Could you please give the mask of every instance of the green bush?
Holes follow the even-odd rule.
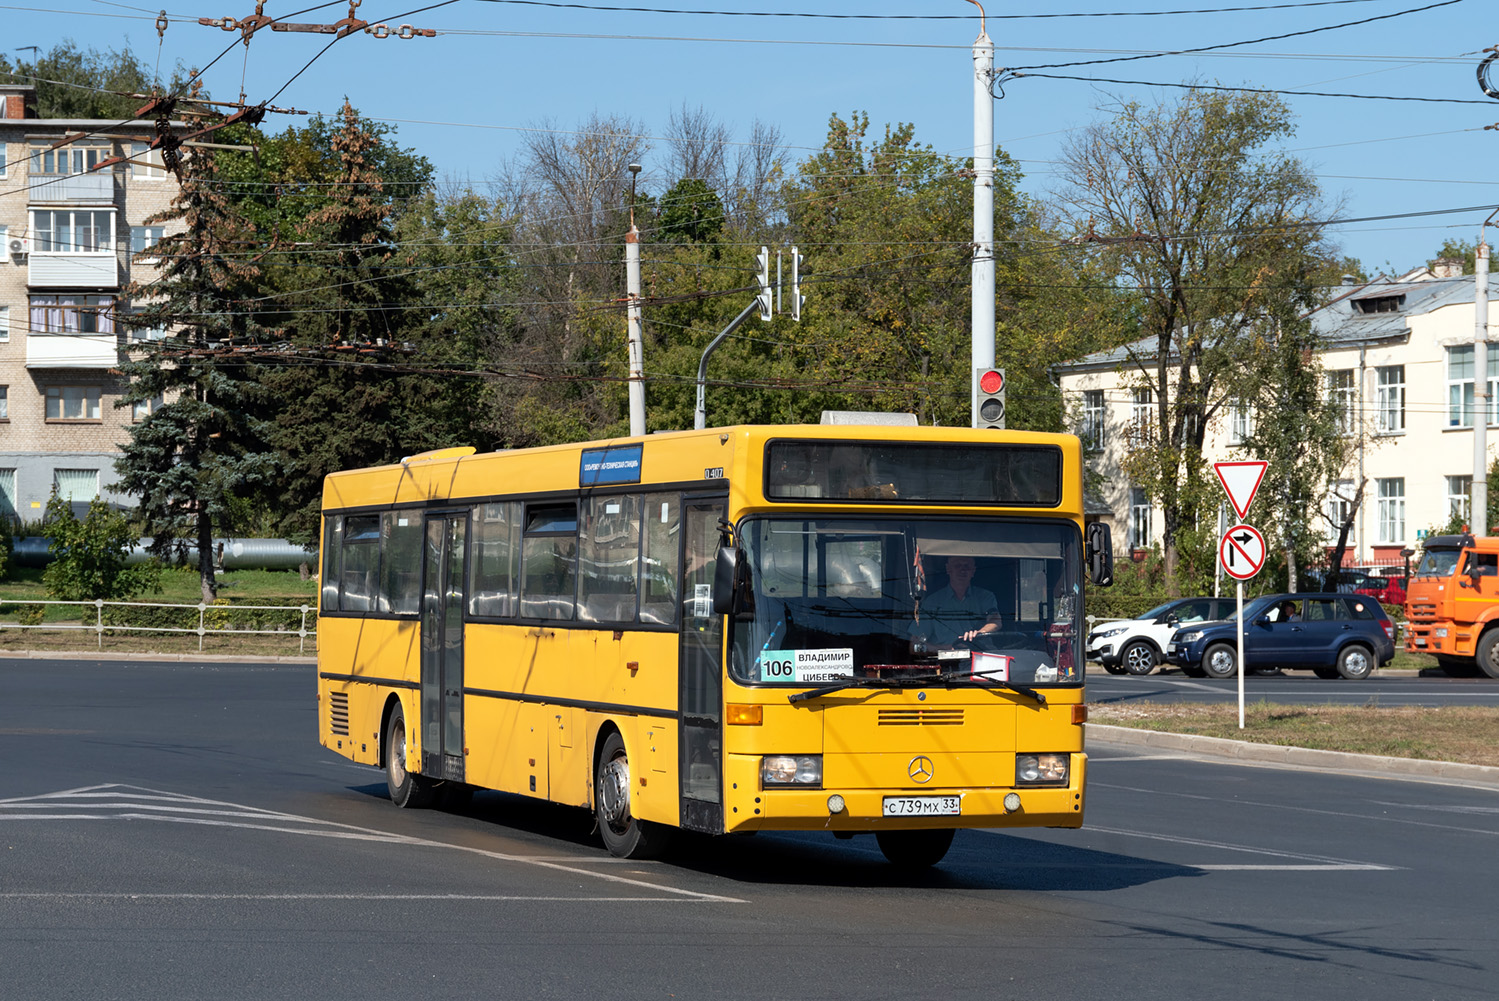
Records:
[[[54,494],[49,501],[43,533],[49,540],[49,550],[54,560],[43,570],[43,582],[49,595],[56,600],[124,600],[159,587],[160,567],[154,562],[128,566],[127,556],[135,538],[125,516],[113,510],[99,497],[93,500],[84,519],[80,521],[74,514],[70,503]]]

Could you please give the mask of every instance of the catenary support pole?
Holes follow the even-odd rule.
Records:
[[[1490,395],[1488,391],[1488,281],[1489,249],[1485,241],[1484,227],[1481,227],[1479,241],[1475,251],[1474,389],[1475,397],[1473,470],[1471,492],[1470,530],[1476,538],[1489,535],[1487,512],[1487,436],[1486,431],[1490,409]]]
[[[980,426],[978,379],[980,371],[994,367],[995,357],[994,169],[994,120],[992,92],[994,45],[986,31],[982,5],[970,0],[981,9],[981,28],[973,47],[973,130],[974,152],[973,247],[971,282],[971,361],[970,372],[971,426]]]
[[[640,234],[634,220],[634,191],[635,177],[642,168],[637,164],[630,164],[631,177],[631,224],[626,239],[627,295],[627,328],[629,373],[628,378],[629,425],[631,436],[644,435],[646,431],[645,400],[643,373],[643,320],[641,302]]]

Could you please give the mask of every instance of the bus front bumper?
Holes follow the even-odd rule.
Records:
[[[731,791],[724,810],[725,833],[771,830],[821,830],[853,833],[916,828],[963,828],[1082,827],[1087,755],[1073,752],[1068,785],[967,788],[823,788],[813,789],[779,788],[758,789],[748,796]],[[945,811],[927,814],[912,812],[927,809]],[[1012,793],[1019,803],[1006,802]]]

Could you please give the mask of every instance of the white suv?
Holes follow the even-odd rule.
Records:
[[[1117,620],[1101,623],[1088,636],[1086,651],[1087,658],[1100,663],[1108,672],[1116,674],[1149,675],[1163,659],[1166,646],[1179,626],[1200,622],[1224,619],[1236,611],[1236,600],[1232,598],[1197,597],[1178,599],[1156,607],[1131,620]]]

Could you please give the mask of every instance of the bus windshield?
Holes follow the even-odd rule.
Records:
[[[847,679],[888,679],[892,685],[940,676],[943,681],[1008,682],[1030,685],[1081,685],[1083,678],[1080,638],[1080,534],[1071,521],[913,518],[766,517],[746,518],[738,531],[751,585],[733,622],[731,676],[742,684],[820,685]]]

